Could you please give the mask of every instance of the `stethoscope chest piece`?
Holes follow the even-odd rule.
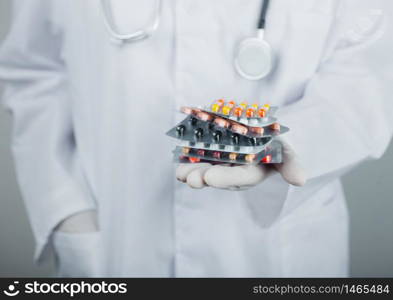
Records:
[[[271,47],[268,42],[263,39],[258,37],[248,38],[241,42],[237,50],[234,63],[237,71],[240,75],[246,79],[251,80],[259,80],[264,78],[269,75],[273,67],[273,52]]]

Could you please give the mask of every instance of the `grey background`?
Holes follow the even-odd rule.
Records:
[[[382,276],[393,277],[393,196],[392,171],[393,157],[393,147],[392,145],[380,161],[366,162],[344,178],[344,185],[351,217],[351,276],[363,276],[378,277]],[[0,276],[4,277],[23,276],[53,276],[53,266],[50,262],[40,267],[35,266],[32,261],[34,250],[34,241],[25,210],[16,182],[12,159],[9,148],[10,141],[11,121],[4,109],[0,109]],[[2,40],[9,26],[9,12],[10,0],[0,0],[0,41]]]

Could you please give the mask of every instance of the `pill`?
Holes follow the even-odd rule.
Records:
[[[221,157],[221,152],[217,151],[214,151],[213,153],[213,157],[217,159],[220,159]]]
[[[213,138],[216,143],[220,142],[222,137],[222,132],[218,131],[214,131],[216,132],[213,132]]]
[[[222,109],[222,114],[227,115],[229,115],[231,110],[231,107],[227,106],[224,106]]]
[[[197,119],[193,117],[192,116],[189,120],[189,123],[193,126],[195,126],[197,123]]]
[[[250,145],[255,146],[256,146],[258,142],[256,138],[249,138],[248,142],[249,142]]]
[[[258,109],[258,104],[254,103],[256,104],[253,104],[250,106],[256,110]]]
[[[239,145],[239,142],[240,138],[238,134],[237,133],[234,133],[233,135],[232,133],[231,140],[234,145]]]
[[[262,108],[258,110],[258,116],[262,118],[266,117],[266,110],[263,108]]]
[[[230,153],[229,155],[229,159],[233,161],[235,161],[237,159],[238,155],[237,153]]]
[[[232,131],[239,134],[246,135],[248,131],[247,127],[236,123],[232,125],[231,128]]]
[[[281,127],[279,123],[273,123],[271,126],[272,129],[276,131],[280,131]]]
[[[193,114],[193,109],[189,107],[181,107],[180,110],[182,113],[190,115]]]
[[[248,108],[246,111],[246,117],[248,118],[252,118],[254,116],[255,110],[252,108]]]
[[[214,123],[223,128],[228,128],[230,126],[230,122],[229,121],[222,118],[216,118],[214,121]]]
[[[270,108],[270,105],[269,104],[265,104],[264,106],[267,112]]]
[[[225,101],[224,99],[219,99],[218,101],[217,99],[217,104],[220,106],[224,105]]]
[[[243,108],[241,107],[236,107],[233,112],[233,115],[237,117],[241,117],[241,116],[243,112]]]
[[[195,129],[194,133],[195,137],[199,139],[200,138],[203,136],[203,130],[202,128],[198,128],[196,129]]]
[[[220,105],[218,104],[213,104],[211,107],[211,111],[215,113],[218,113],[220,109]]]
[[[233,101],[229,101],[227,106],[231,108],[234,108],[235,106],[235,101],[231,100]]]
[[[206,122],[211,120],[213,118],[212,115],[204,112],[198,112],[197,115],[197,117],[201,120]]]
[[[176,127],[176,132],[178,136],[183,136],[185,132],[186,128],[184,125],[180,125]]]
[[[241,108],[242,106],[244,110],[247,106],[248,105],[247,102],[243,102],[240,104]]]
[[[197,152],[197,155],[202,156],[206,155],[205,154],[205,150],[201,149],[200,148]]]
[[[189,157],[189,161],[192,163],[196,163],[200,162],[200,158],[193,157]]]
[[[270,163],[272,160],[272,156],[270,155],[265,156],[262,160],[261,159],[262,163]]]
[[[186,147],[183,147],[182,149],[182,153],[185,154],[189,154],[190,152],[190,148]]]
[[[256,156],[255,154],[248,154],[245,156],[245,160],[248,162],[253,162]]]
[[[262,127],[250,127],[250,131],[258,135],[262,136],[264,132],[264,128]]]

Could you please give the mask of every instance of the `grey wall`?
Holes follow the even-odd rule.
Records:
[[[393,174],[393,146],[391,146],[386,154],[381,160],[374,162],[367,162],[350,174],[345,177],[344,182],[351,218],[351,254],[352,264],[351,268],[352,276],[386,276],[393,277],[393,196],[393,184],[392,180]],[[0,109],[0,276],[51,276],[54,267],[49,263],[39,268],[32,263],[32,258],[34,250],[33,239],[24,207],[17,187],[9,148],[11,127],[9,117],[4,111]],[[8,11],[10,0],[0,0],[0,41],[3,37],[9,25],[9,15]]]

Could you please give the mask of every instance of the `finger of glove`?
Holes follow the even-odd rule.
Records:
[[[206,186],[204,179],[204,175],[211,167],[211,165],[205,165],[207,166],[202,166],[199,168],[195,169],[189,173],[186,180],[188,185],[192,188],[196,189],[200,189]]]
[[[289,143],[284,140],[280,140],[283,146],[283,163],[274,165],[276,169],[281,175],[285,181],[295,186],[302,186],[307,182],[307,177],[305,171],[301,165],[299,161],[295,152]]]
[[[188,163],[184,164],[179,164],[179,165],[176,170],[176,177],[179,181],[186,182],[187,180],[188,175],[193,171],[199,168],[207,166],[211,166],[211,164],[207,163],[194,163],[196,164],[191,163]]]
[[[268,175],[268,171],[264,166],[256,165],[230,166],[226,166],[216,165],[210,168],[206,171],[204,176],[204,180],[206,184],[212,187],[226,189],[238,188],[247,187],[253,186],[263,181]]]

